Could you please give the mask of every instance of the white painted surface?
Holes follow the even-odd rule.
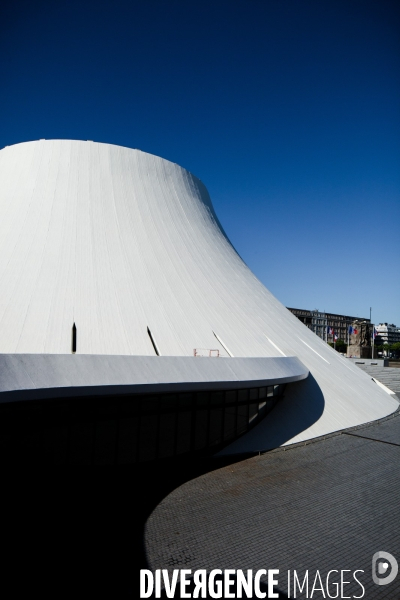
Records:
[[[259,387],[300,381],[308,377],[308,371],[297,357],[237,358],[231,360],[203,357],[177,357],[94,355],[20,354],[0,354],[0,403],[37,398],[50,398],[115,394],[154,393],[208,389],[234,389],[250,387]]]
[[[306,433],[310,438],[318,430],[331,431],[384,416],[396,409],[397,403],[360,370],[330,348],[295,317],[259,282],[235,251],[220,226],[205,187],[198,179],[176,164],[136,150],[91,142],[59,140],[42,140],[5,147],[0,153],[0,353],[65,354],[71,352],[71,334],[73,322],[77,327],[77,350],[78,354],[155,355],[147,330],[148,326],[163,356],[192,356],[194,348],[218,348],[222,357],[228,354],[215,337],[213,331],[235,357],[298,356],[310,371],[323,392],[325,406],[322,416]],[[302,395],[309,393],[304,385]]]
[[[395,392],[390,389],[378,380],[374,378],[372,378],[375,383],[387,393],[391,395],[395,395]]]

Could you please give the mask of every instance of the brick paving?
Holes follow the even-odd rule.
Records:
[[[280,449],[234,463],[191,480],[176,488],[159,504],[148,518],[145,529],[145,548],[149,568],[184,569],[280,569],[279,588],[283,593],[288,594],[287,571],[295,569],[302,580],[307,569],[311,583],[309,594],[318,569],[323,583],[329,570],[364,570],[357,575],[365,589],[364,598],[371,600],[388,598],[396,600],[400,599],[400,574],[391,584],[379,586],[373,583],[371,575],[371,562],[374,552],[383,551],[392,553],[400,563],[400,411],[393,416],[372,424],[337,434],[307,445],[299,445],[286,450]],[[361,596],[363,590],[350,573],[346,571],[344,597]],[[315,591],[312,597],[316,599],[324,597],[321,591]],[[305,594],[296,593],[298,598],[307,598]]]

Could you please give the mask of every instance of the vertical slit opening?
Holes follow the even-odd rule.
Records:
[[[286,356],[278,346],[269,338],[268,338],[265,333],[264,335],[268,341],[269,341],[271,345],[273,345],[278,352],[283,356]]]
[[[150,327],[147,327],[147,331],[152,344],[156,355],[159,356],[160,356],[160,353],[156,343],[153,337],[149,328]]]
[[[75,323],[73,323],[72,332],[72,353],[76,353],[77,343],[77,331]]]
[[[213,331],[213,333],[215,337],[227,353],[230,357],[233,357],[233,355],[229,350],[226,345],[222,342],[221,338]]]

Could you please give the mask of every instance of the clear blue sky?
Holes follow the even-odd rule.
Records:
[[[38,138],[88,139],[134,147],[170,159],[195,173],[207,186],[219,217],[234,246],[255,274],[286,305],[368,317],[371,305],[373,321],[390,321],[400,326],[400,2],[383,0],[211,0],[102,0],[2,1],[0,11],[0,114],[0,147]]]

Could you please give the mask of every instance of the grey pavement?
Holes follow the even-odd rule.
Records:
[[[400,368],[390,367],[372,366],[368,364],[360,364],[356,362],[355,364],[360,368],[376,379],[378,380],[390,389],[397,394],[400,394]]]
[[[308,444],[274,451],[240,461],[186,482],[171,493],[157,506],[148,519],[145,530],[145,546],[149,568],[185,569],[279,569],[279,590],[288,594],[287,572],[295,570],[302,580],[307,569],[311,587],[318,570],[324,583],[329,570],[346,570],[343,597],[362,596],[362,587],[353,579],[352,571],[363,570],[356,575],[366,591],[363,597],[369,600],[388,598],[395,600],[400,598],[400,575],[389,585],[376,585],[371,578],[372,556],[379,551],[389,552],[400,561],[400,411],[380,421],[326,437]],[[324,597],[321,591],[315,591],[312,597],[316,599]],[[307,598],[305,594],[296,593],[298,598]]]

